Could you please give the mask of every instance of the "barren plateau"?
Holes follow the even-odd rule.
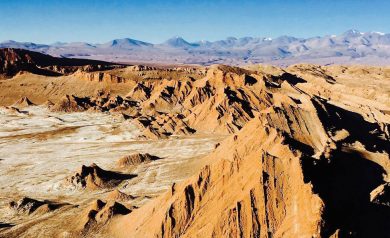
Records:
[[[278,237],[388,237],[390,224],[390,125],[390,67],[296,64],[285,68],[263,65],[248,65],[237,67],[224,65],[198,66],[173,65],[155,66],[114,64],[101,61],[58,58],[30,51],[6,48],[0,51],[0,237]]]

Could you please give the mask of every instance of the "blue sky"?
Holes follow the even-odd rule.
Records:
[[[106,42],[112,39],[128,37],[155,43],[159,43],[173,36],[180,36],[189,41],[223,39],[230,36],[236,37],[253,36],[276,37],[282,35],[290,35],[300,37],[307,37],[341,33],[349,29],[357,29],[363,31],[378,31],[390,33],[390,0],[283,0],[254,1],[245,0],[237,1],[225,0],[193,1],[189,0],[143,1],[130,0],[126,1],[110,0],[10,0],[0,0],[0,41],[8,40],[27,41],[42,43],[52,43],[58,41],[68,42],[72,41],[101,42]]]

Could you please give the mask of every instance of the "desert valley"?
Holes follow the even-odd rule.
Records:
[[[0,237],[253,237],[389,237],[390,219],[390,67],[376,66],[294,64],[283,68],[269,65],[249,64],[238,66],[221,65],[145,64],[114,63],[89,59],[60,58],[24,49],[2,48],[0,54]]]

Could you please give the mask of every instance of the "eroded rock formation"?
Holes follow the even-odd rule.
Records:
[[[123,205],[114,201],[104,202],[100,200],[96,200],[91,202],[89,206],[82,211],[81,217],[77,217],[75,221],[78,225],[78,230],[82,232],[82,234],[94,229],[99,225],[103,225],[107,223],[111,219],[115,216],[129,214],[131,211]]]
[[[136,153],[137,154],[132,154],[128,156],[125,156],[118,160],[117,162],[117,166],[120,168],[124,168],[136,166],[142,163],[147,163],[156,160],[161,159],[160,157],[154,156],[147,153],[146,154]]]
[[[369,237],[386,237],[390,226],[389,196],[390,112],[390,70],[386,68],[330,66],[322,66],[302,64],[291,66],[285,69],[253,65],[244,68],[219,65],[203,68],[198,67],[164,68],[145,66],[121,67],[100,72],[98,66],[73,72],[78,81],[95,87],[103,85],[116,90],[97,91],[88,88],[90,95],[76,88],[73,96],[68,93],[54,100],[50,110],[66,112],[93,110],[120,114],[139,128],[142,137],[156,140],[160,138],[201,136],[212,134],[226,137],[209,155],[202,159],[203,168],[190,177],[172,185],[167,191],[144,205],[132,211],[114,201],[130,202],[134,197],[120,191],[119,183],[133,176],[101,169],[97,165],[83,166],[78,173],[68,178],[67,183],[85,192],[102,188],[111,189],[118,188],[107,195],[109,202],[95,201],[85,210],[81,224],[77,229],[82,231],[82,236],[125,237]],[[116,166],[125,169],[158,159],[147,154],[137,154],[122,158]],[[35,99],[36,91],[27,96]],[[6,81],[0,87],[9,87]],[[63,86],[53,85],[59,89]]]
[[[25,215],[42,215],[55,210],[63,206],[67,205],[69,204],[54,203],[56,202],[48,201],[46,200],[42,201],[27,197],[22,197],[24,198],[21,198],[17,201],[11,201],[9,204],[9,208],[15,212],[15,213]]]
[[[117,173],[119,172],[107,171],[102,169],[95,164],[91,164],[93,165],[87,166],[83,165],[79,171],[73,175],[67,178],[63,185],[67,186],[71,186],[77,189],[86,189],[93,190],[105,188],[111,188],[116,186],[124,180],[130,179],[136,176],[136,175]]]

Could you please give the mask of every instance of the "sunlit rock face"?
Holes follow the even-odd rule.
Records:
[[[101,62],[100,66],[85,66],[63,73],[64,66],[53,63],[46,68],[60,73],[55,75],[39,74],[33,70],[20,68],[0,81],[0,173],[0,236],[9,237],[209,237],[340,237],[346,236],[367,237],[382,237],[387,235],[390,220],[388,187],[389,177],[390,69],[386,67],[295,65],[283,69],[271,66],[253,65],[238,67],[215,65],[209,67],[193,66],[114,66]],[[165,43],[164,48],[179,44],[181,48],[196,47],[180,38]]]

